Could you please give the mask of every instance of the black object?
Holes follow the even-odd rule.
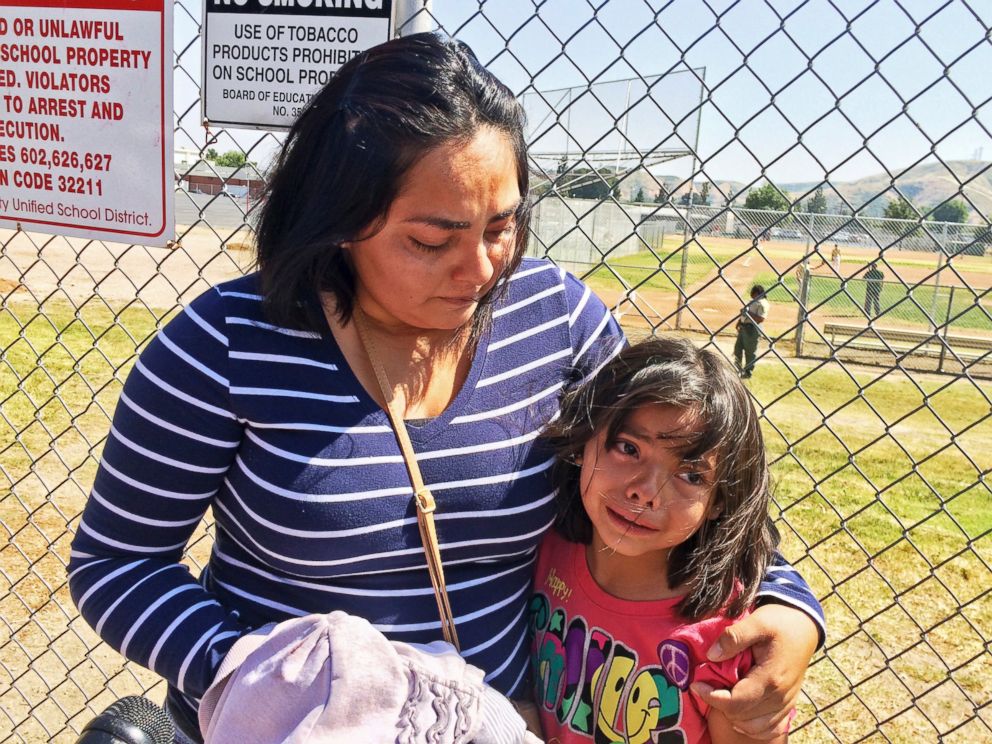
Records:
[[[174,725],[168,715],[162,708],[146,698],[139,696],[127,696],[115,702],[85,726],[75,744],[173,744],[175,733]]]

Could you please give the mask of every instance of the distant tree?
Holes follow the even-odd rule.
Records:
[[[916,220],[918,216],[912,205],[904,198],[899,196],[888,202],[882,215],[886,218],[908,220]]]
[[[759,209],[779,211],[785,211],[789,209],[790,203],[787,193],[782,192],[770,183],[768,183],[763,186],[751,189],[747,195],[744,206],[749,209]]]
[[[959,223],[963,223],[967,221],[970,210],[964,201],[955,199],[946,201],[935,208],[930,217],[935,221]]]
[[[699,203],[702,205],[710,205],[710,199],[709,195],[710,191],[710,186],[709,182],[704,182],[701,188],[699,195]]]
[[[209,147],[204,154],[204,158],[209,161],[213,161],[217,159],[218,153],[216,149],[212,147]]]
[[[639,186],[634,196],[632,201],[636,203],[642,203],[646,201],[646,196],[643,187]]]
[[[823,186],[817,188],[813,195],[806,203],[806,210],[808,213],[823,214],[827,212],[827,205],[826,198],[823,191]]]
[[[679,199],[680,206],[689,206],[691,200],[692,205],[705,205],[709,203],[703,201],[701,193],[695,191],[690,194],[689,192],[683,193]]]
[[[915,200],[923,191],[923,185],[916,183],[908,183],[902,182],[899,188],[902,195],[909,200]]]
[[[230,150],[219,155],[214,158],[216,165],[227,167],[238,168],[244,165],[246,161],[245,154],[238,150]]]
[[[668,201],[669,197],[668,191],[662,183],[659,187],[658,192],[654,198],[654,203],[658,204],[662,204]]]

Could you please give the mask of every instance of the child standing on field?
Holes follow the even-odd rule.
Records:
[[[752,286],[750,293],[751,301],[744,306],[736,325],[737,336],[734,349],[734,356],[740,376],[745,379],[750,378],[754,369],[759,339],[761,335],[759,328],[766,318],[769,311],[769,304],[765,296],[765,291],[763,286],[757,284]],[[799,277],[800,285],[803,277]]]
[[[758,418],[741,381],[717,353],[678,339],[651,339],[625,349],[589,381],[564,397],[561,416],[545,433],[559,457],[555,472],[558,512],[554,529],[543,541],[537,561],[531,616],[533,632],[532,669],[541,724],[548,743],[748,742],[717,709],[707,707],[691,689],[697,682],[716,687],[731,687],[751,665],[750,653],[717,663],[707,661],[706,652],[725,628],[751,607],[778,538],[768,517],[768,472]]]

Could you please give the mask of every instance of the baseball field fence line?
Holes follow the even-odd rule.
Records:
[[[680,333],[732,356],[738,317],[756,284],[769,303],[749,388],[761,416],[774,479],[773,510],[785,556],[803,573],[824,606],[830,633],[808,670],[791,737],[792,742],[992,742],[992,253],[989,215],[992,203],[992,89],[992,5],[978,0],[574,0],[416,1],[396,3],[406,13],[394,32],[435,27],[470,44],[483,62],[518,94],[527,112],[533,216],[528,253],[548,257],[587,281],[632,337]],[[136,692],[161,702],[165,683],[104,645],[76,613],[65,579],[70,541],[90,489],[121,386],[142,347],[179,309],[211,285],[251,270],[258,187],[283,133],[205,126],[200,114],[203,1],[174,1],[176,236],[168,249],[67,237],[26,230],[0,230],[0,741],[73,743],[85,723],[116,699]],[[208,560],[213,528],[208,517],[188,546],[185,560],[195,571]]]

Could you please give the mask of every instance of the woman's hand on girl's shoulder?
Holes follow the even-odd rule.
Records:
[[[726,660],[751,647],[754,664],[742,679],[729,690],[717,690],[702,684],[694,685],[693,690],[709,705],[722,713],[737,732],[761,741],[778,741],[782,735],[783,726],[794,707],[805,673],[819,640],[819,632],[813,620],[804,612],[783,604],[765,604],[755,609],[749,616],[726,628],[709,652],[710,661]]]

